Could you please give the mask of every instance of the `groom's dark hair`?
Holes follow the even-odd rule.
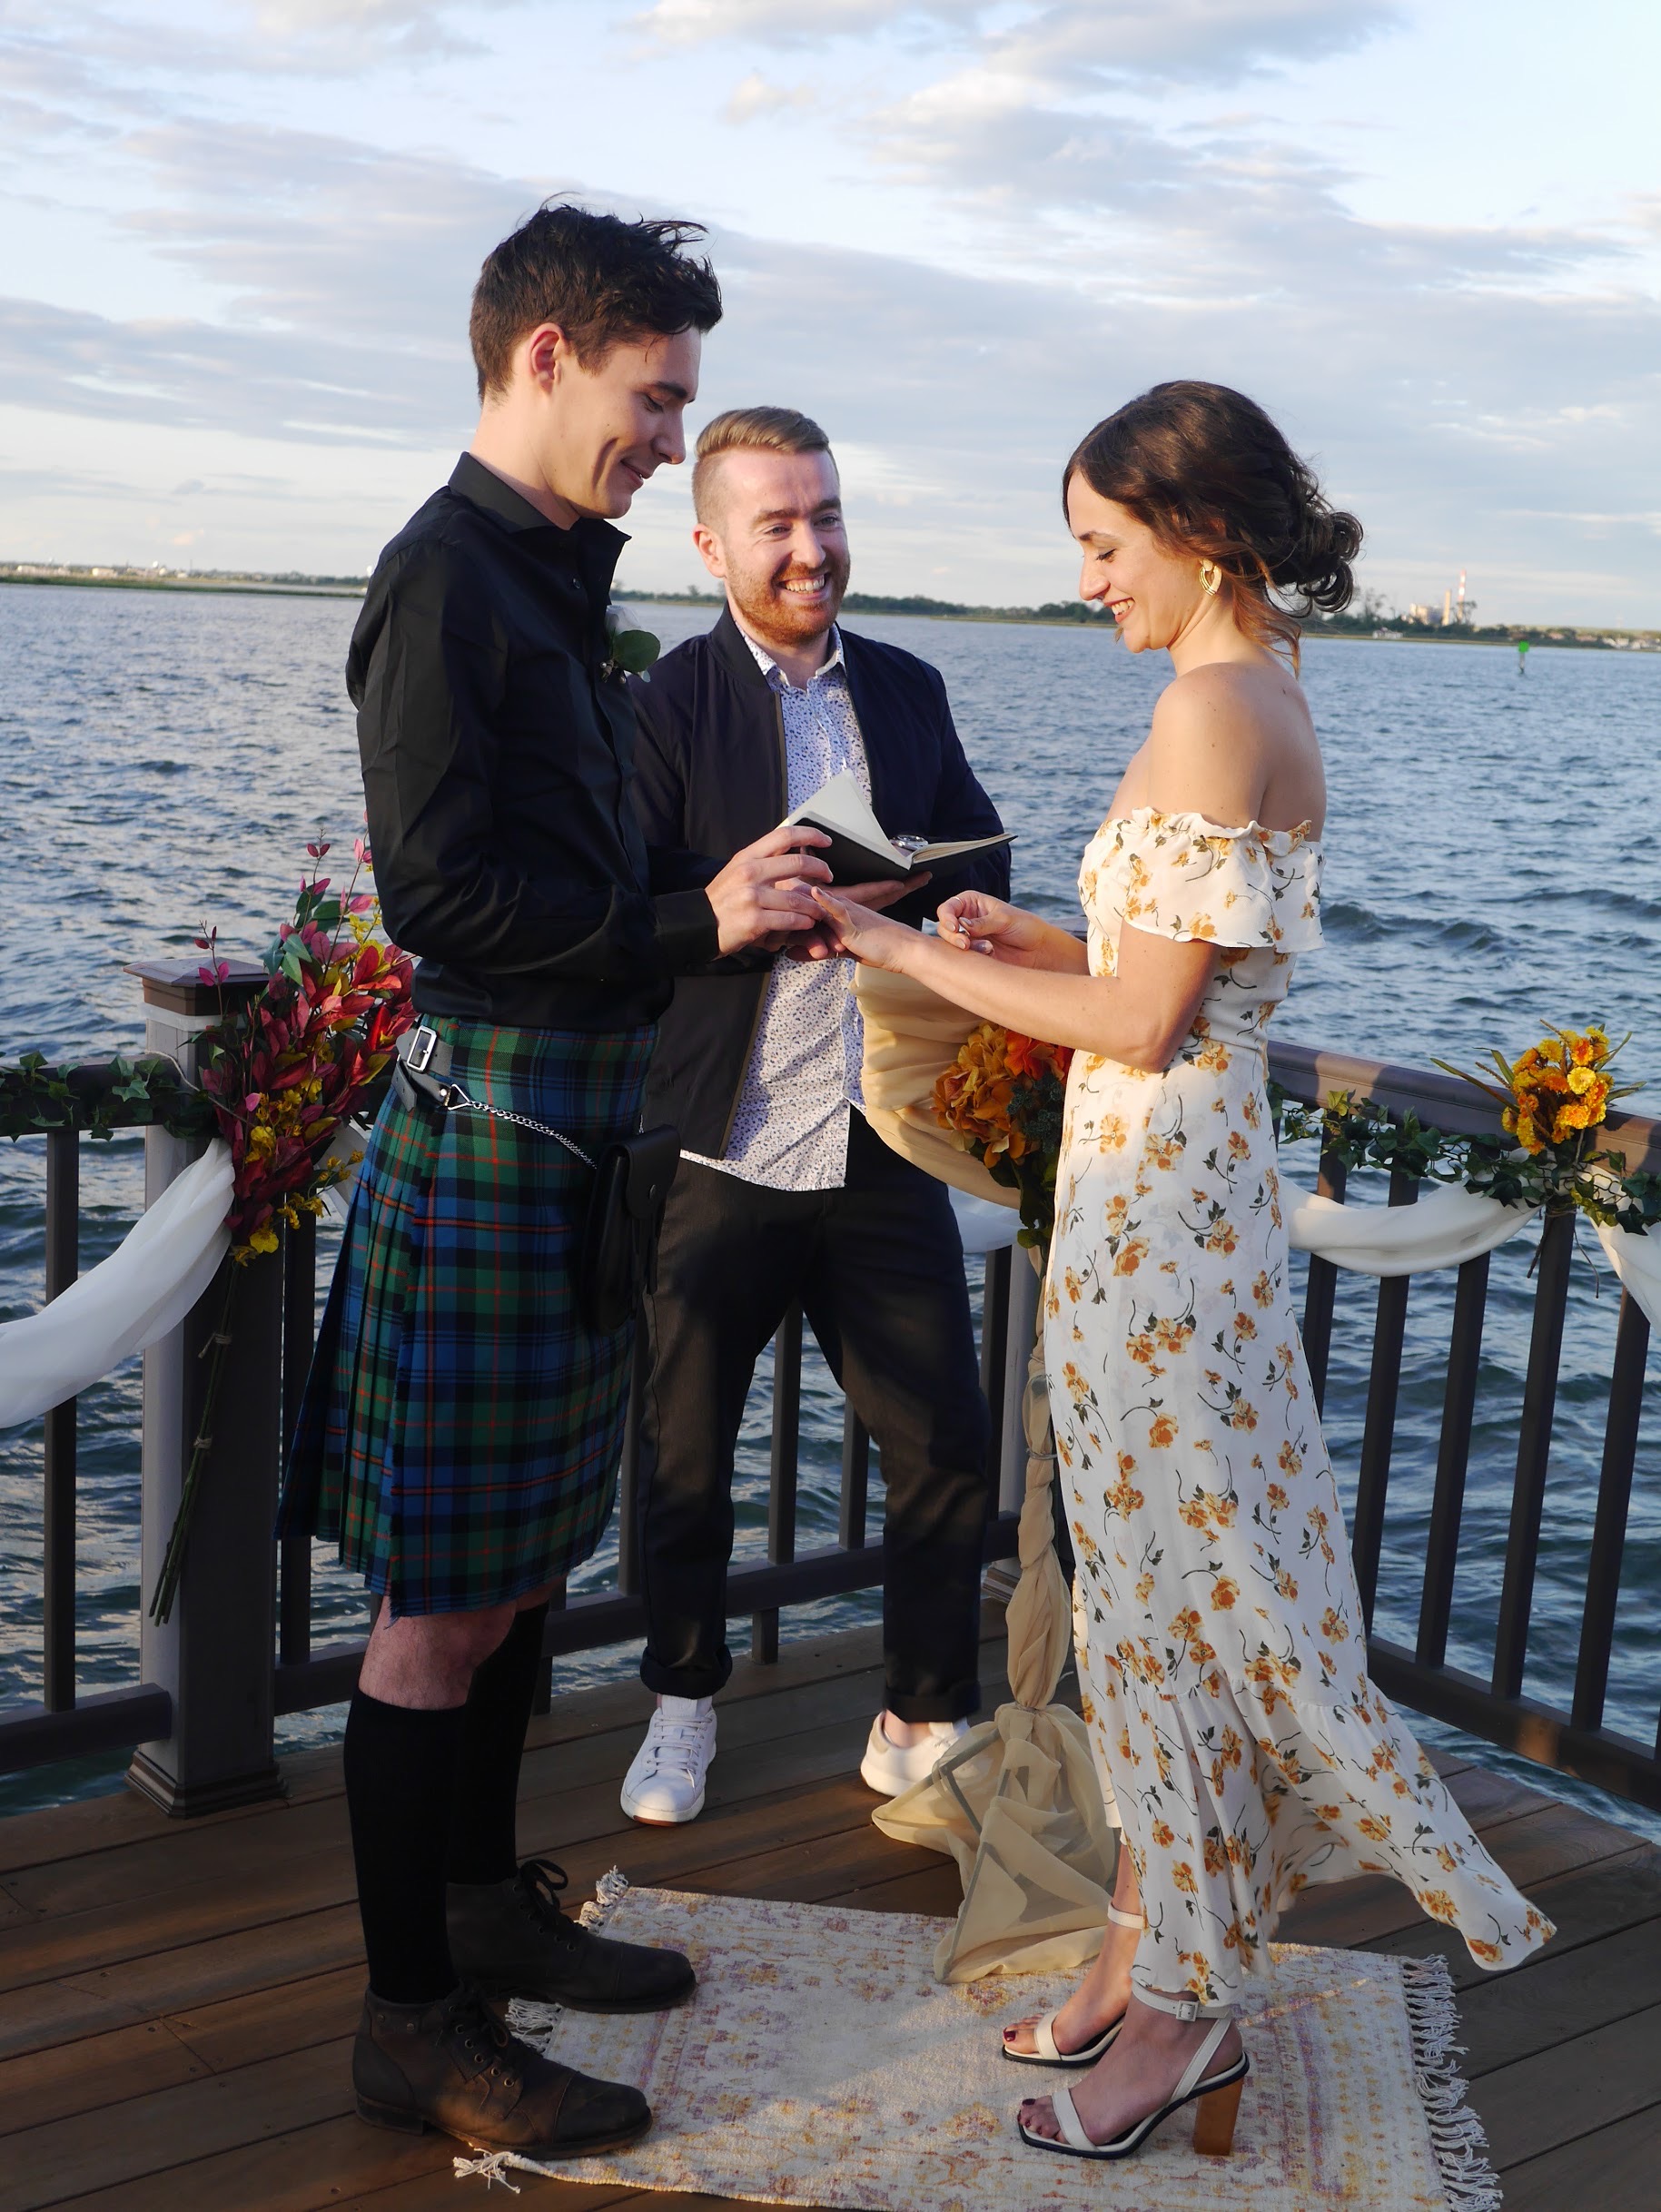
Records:
[[[703,225],[677,220],[625,220],[564,202],[546,203],[487,256],[472,300],[470,335],[481,400],[508,387],[514,347],[542,322],[559,326],[587,368],[620,342],[711,329],[722,316],[721,292],[710,264],[684,252],[707,235]]]

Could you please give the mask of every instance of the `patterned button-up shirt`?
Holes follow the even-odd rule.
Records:
[[[803,1191],[840,1188],[845,1180],[849,1108],[862,1104],[863,1026],[853,985],[854,963],[845,959],[800,963],[781,953],[775,961],[724,1157],[717,1160],[689,1152],[686,1157],[769,1188]],[[851,769],[868,801],[872,792],[865,746],[848,686],[840,638],[833,629],[828,657],[805,686],[793,686],[766,652],[746,634],[746,642],[781,704],[786,749],[788,812],[802,805],[836,774]]]

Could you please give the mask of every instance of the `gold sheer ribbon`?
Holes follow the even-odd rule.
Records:
[[[924,1782],[873,1813],[884,1833],[953,1855],[963,1877],[964,1901],[955,1923],[935,1950],[934,1971],[942,1982],[959,1983],[999,1972],[1069,1970],[1093,1958],[1102,1938],[1115,1862],[1114,1837],[1083,1722],[1071,1709],[1052,1701],[1073,1641],[1068,1587],[1054,1551],[1052,1499],[1054,1467],[1040,1316],[1023,1399],[1027,1478],[1017,1537],[1022,1577],[1007,1608],[1008,1671],[1013,1700],[969,1733]],[[865,1035],[863,1082],[866,1117],[892,1149],[960,1190],[1013,1207],[1018,1200],[934,1120],[933,1086],[979,1020],[906,978],[861,968],[856,985]]]

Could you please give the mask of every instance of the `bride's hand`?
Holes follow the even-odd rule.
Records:
[[[810,894],[825,916],[827,948],[832,954],[845,954],[865,965],[902,972],[907,952],[919,943],[918,932],[904,924],[887,921],[868,907],[813,884]]]
[[[989,955],[1005,963],[1032,967],[1042,964],[1039,953],[1049,928],[1039,917],[994,897],[971,890],[944,902],[937,912],[938,940],[954,950]]]

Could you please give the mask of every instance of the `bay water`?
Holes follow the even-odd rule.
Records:
[[[1458,644],[1312,640],[1303,676],[1327,754],[1331,790],[1321,951],[1302,961],[1276,1035],[1419,1065],[1522,1049],[1551,1023],[1635,1032],[1620,1066],[1654,1091],[1631,1103],[1661,1112],[1661,885],[1652,820],[1661,736],[1661,655],[1537,649],[1522,675],[1508,651]],[[192,956],[191,939],[211,920],[229,956],[254,957],[282,918],[319,833],[346,856],[362,813],[352,718],[341,676],[356,602],[35,587],[0,589],[0,1060],[36,1048],[59,1062],[135,1050],[143,1027],[131,960]],[[862,617],[853,626],[923,655],[942,668],[970,760],[1017,836],[1015,895],[1059,920],[1076,918],[1076,863],[1169,674],[1163,658],[1127,656],[1106,629]],[[1527,1689],[1565,1703],[1572,1681],[1618,1291],[1585,1237],[1570,1301]],[[82,1397],[78,1580],[80,1684],[88,1691],[136,1678],[139,1377],[135,1361]],[[1531,1233],[1495,1256],[1449,1658],[1487,1674],[1500,1578],[1529,1322]],[[1452,1278],[1433,1274],[1413,1283],[1376,1624],[1413,1642],[1446,1358]],[[1661,1703],[1661,1449],[1652,1360],[1611,1670],[1609,1723],[1648,1741]],[[39,1426],[0,1434],[0,1703],[39,1696],[41,1627]],[[0,1149],[0,1320],[32,1309],[43,1294],[43,1146],[27,1141]],[[1325,1427],[1348,1503],[1365,1408],[1373,1283],[1348,1276],[1340,1285]],[[803,1395],[801,1545],[835,1541],[841,1408],[823,1364],[810,1358]],[[133,1222],[142,1194],[142,1140],[83,1146],[82,1267],[106,1255]],[[740,1445],[739,1554],[765,1546],[768,1376],[764,1359]],[[118,1787],[124,1760],[67,1763],[0,1784],[0,1811]],[[362,1633],[362,1590],[319,1549],[316,1639]],[[876,1616],[869,1594],[787,1612],[786,1636]],[[638,1654],[621,1647],[561,1664],[555,1690],[632,1672]],[[638,618],[668,644],[708,626],[710,609],[642,605]],[[284,1747],[323,1741],[340,1726],[341,1707],[282,1723]],[[600,1587],[615,1565],[615,1534],[573,1585]],[[1625,1824],[1661,1837],[1661,1821],[1607,1805]],[[1538,1781],[1537,1772],[1481,1746],[1474,1755]],[[1383,1202],[1382,1179],[1361,1177],[1351,1198]],[[1555,1777],[1546,1786],[1597,1805],[1599,1793]],[[1304,1147],[1285,1156],[1290,1177],[1313,1180]],[[1471,1750],[1451,1731],[1424,1723],[1426,1740]],[[326,1280],[339,1230],[326,1228],[320,1254]]]

